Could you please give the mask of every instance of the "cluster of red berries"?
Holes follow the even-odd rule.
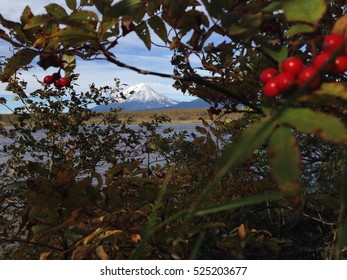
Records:
[[[347,71],[347,47],[345,44],[344,37],[339,34],[330,34],[325,37],[323,43],[322,52],[315,57],[310,65],[305,65],[301,59],[294,57],[290,57],[283,61],[281,65],[281,71],[279,71],[275,68],[267,68],[260,73],[260,80],[264,85],[263,94],[268,97],[275,97],[291,89],[296,86],[301,87],[306,87],[311,90],[318,88],[321,82],[321,75],[316,73],[337,75],[342,74]]]
[[[54,84],[56,88],[69,87],[70,85],[70,81],[68,78],[64,77],[63,78],[61,77],[59,72],[55,73],[51,74],[53,75],[48,75],[44,77],[43,82],[46,84]]]
[[[39,65],[41,66],[45,69],[51,66],[60,68],[59,71],[50,75],[45,76],[43,80],[43,83],[49,85],[53,83],[55,87],[59,89],[65,87],[69,87],[70,85],[70,81],[69,79],[65,77],[61,77],[60,72],[61,69],[63,69],[63,64],[64,62],[62,57],[55,54],[51,54],[47,56],[43,56],[40,58]]]

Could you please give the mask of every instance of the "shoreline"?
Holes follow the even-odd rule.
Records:
[[[122,122],[126,122],[129,119],[131,119],[131,124],[139,124],[144,121],[151,122],[154,115],[164,115],[172,120],[164,123],[175,124],[201,123],[200,118],[210,122],[209,116],[206,108],[203,109],[183,109],[161,110],[132,111],[118,113],[119,118]],[[8,127],[12,126],[11,123],[16,121],[16,116],[12,114],[0,114],[0,122],[4,127]],[[104,112],[101,116],[93,118],[89,121],[86,122],[86,124],[97,123],[102,123],[103,115],[108,114],[108,112]]]
[[[118,112],[119,120],[125,122],[129,119],[131,119],[131,124],[139,124],[144,121],[150,122],[154,119],[151,118],[155,115],[164,115],[172,120],[164,123],[171,124],[180,124],[197,123],[201,123],[201,118],[207,122],[211,122],[207,109],[203,108],[204,109],[181,109],[159,110],[130,111],[126,112]],[[0,114],[0,124],[6,127],[12,126],[11,123],[16,121],[16,116],[12,114]],[[98,123],[102,123],[103,115],[108,114],[108,112],[103,112],[101,116],[93,118],[89,121],[86,122],[86,124]],[[223,118],[223,120],[230,121],[241,117],[243,113],[233,113]]]

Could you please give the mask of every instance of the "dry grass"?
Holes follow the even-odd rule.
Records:
[[[4,125],[5,126],[10,126],[11,124],[11,122],[15,122],[16,118],[17,117],[11,114],[0,114],[0,124]]]
[[[119,112],[120,120],[124,121],[130,118],[133,123],[137,124],[143,121],[151,121],[151,119],[155,114],[160,115],[165,115],[171,119],[171,123],[189,123],[200,122],[198,118],[202,118],[209,122],[209,117],[207,109],[174,109],[172,110],[159,110],[139,111],[123,112]],[[16,116],[9,114],[0,115],[0,123],[6,126],[11,126],[11,122],[13,122],[16,120]],[[231,114],[227,116],[227,120],[231,120],[239,117],[241,114]],[[102,121],[102,116],[90,120],[89,124],[93,122],[98,123]]]
[[[199,118],[208,119],[207,109],[181,109],[177,110],[173,109],[171,110],[157,110],[143,111],[121,112],[119,115],[122,120],[126,120],[127,118],[131,118],[134,123],[139,123],[143,121],[150,121],[152,116],[156,115],[165,115],[170,118],[172,123],[188,123],[199,122]]]

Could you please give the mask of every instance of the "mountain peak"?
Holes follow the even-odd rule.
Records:
[[[163,110],[167,109],[194,108],[206,108],[209,104],[200,100],[195,100],[191,102],[179,102],[171,99],[157,92],[148,85],[144,83],[140,83],[126,89],[123,94],[126,99],[120,98],[116,98],[117,102],[106,105],[100,105],[93,108],[96,111],[102,112],[109,111],[110,108],[122,108],[126,111],[147,110],[157,110],[155,109]],[[199,103],[203,102],[203,104]]]
[[[125,104],[123,103],[135,102],[144,103],[144,109],[165,107],[169,106],[176,105],[178,102],[167,97],[155,91],[151,87],[143,83],[141,83],[130,87],[123,92],[123,94],[127,99],[119,99],[117,102]]]

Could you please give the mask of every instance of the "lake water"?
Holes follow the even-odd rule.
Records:
[[[195,130],[196,126],[202,126],[202,124],[200,123],[186,123],[176,124],[164,123],[166,124],[161,124],[159,128],[156,130],[159,134],[163,133],[164,130],[169,128],[173,128],[175,132],[181,132],[185,131],[189,136],[192,133],[198,134],[200,133]],[[4,164],[7,160],[7,156],[2,151],[3,146],[6,145],[13,143],[14,142],[10,139],[8,138],[4,138],[1,134],[0,137],[0,164]],[[101,173],[102,175],[109,167],[109,165],[105,164],[101,164],[97,166],[97,171]],[[41,139],[45,137],[46,137],[45,132],[43,131],[39,131],[33,134],[36,139]],[[152,162],[159,160],[160,162],[160,158],[154,154],[152,154],[150,160]],[[128,127],[136,131],[140,129],[141,128],[137,125],[133,124]],[[26,156],[25,159],[27,160],[31,160],[29,156]]]

